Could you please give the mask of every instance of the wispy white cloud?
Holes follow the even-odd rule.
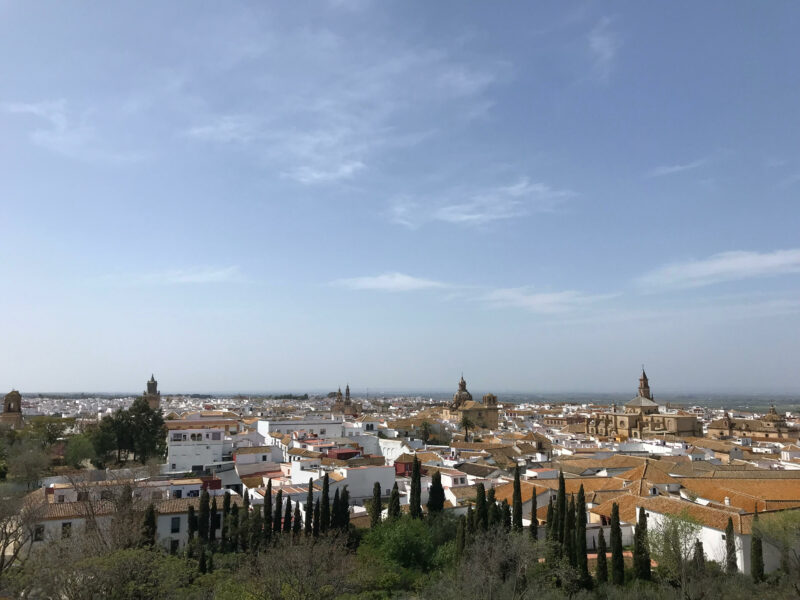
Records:
[[[518,308],[540,314],[555,314],[568,313],[584,309],[615,296],[615,294],[597,295],[590,295],[572,290],[556,292],[537,292],[529,287],[521,287],[517,288],[503,288],[494,290],[480,298],[491,306],[501,308]]]
[[[220,115],[208,123],[190,128],[185,132],[188,137],[210,142],[231,143],[245,143],[253,141],[260,136],[260,125],[257,121],[244,115]]]
[[[389,215],[393,222],[413,228],[430,221],[440,221],[448,223],[469,226],[480,226],[496,221],[518,217],[536,212],[551,212],[563,201],[576,195],[572,190],[558,189],[540,182],[531,182],[527,176],[510,185],[502,185],[483,189],[470,193],[449,192],[443,201],[426,204],[404,197],[396,199],[390,208]]]
[[[700,167],[704,165],[708,162],[708,158],[703,158],[687,163],[683,163],[668,165],[662,165],[655,168],[646,173],[646,177],[652,178],[666,176],[692,170]]]
[[[116,278],[129,285],[181,285],[204,284],[233,283],[243,283],[245,279],[240,267],[235,265],[224,267],[202,266],[181,269],[177,269],[127,276],[123,278]]]
[[[284,176],[305,184],[335,181],[352,178],[359,171],[365,167],[364,163],[357,160],[344,162],[327,170],[306,166],[300,167],[292,171],[283,173]]]
[[[88,122],[85,114],[77,118],[69,109],[64,99],[27,103],[5,103],[0,106],[5,113],[33,116],[38,119],[38,125],[31,129],[29,136],[32,143],[49,151],[71,158],[93,162],[116,163],[136,162],[143,158],[140,154],[116,152],[104,147],[95,130]]]
[[[639,278],[638,283],[641,287],[651,290],[669,288],[687,288],[704,286],[722,282],[795,273],[800,273],[800,249],[791,249],[765,253],[742,251],[733,251],[715,254],[705,259],[670,264],[657,269]]]
[[[603,17],[590,32],[587,39],[589,51],[595,76],[602,81],[606,82],[610,77],[619,49],[621,45],[618,34],[612,29],[612,19],[607,17]]]
[[[393,292],[404,292],[435,289],[440,289],[448,287],[445,283],[438,281],[420,278],[396,272],[386,273],[376,276],[370,276],[342,279],[333,282],[334,285],[340,286],[355,290],[371,290]]]

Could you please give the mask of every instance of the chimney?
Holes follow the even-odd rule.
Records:
[[[725,506],[730,506],[730,498],[726,496],[724,499],[724,502]]]

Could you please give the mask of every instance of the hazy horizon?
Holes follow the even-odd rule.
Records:
[[[139,2],[99,7],[76,2],[16,3],[0,1],[0,130],[2,253],[0,257],[0,389],[141,389],[152,371],[168,390],[334,389],[348,381],[362,390],[454,390],[461,371],[474,390],[544,390],[548,393],[631,393],[644,362],[655,394],[800,394],[800,144],[799,6],[793,2],[668,3],[526,3],[498,6],[489,3],[332,0],[305,5],[240,1],[221,4]]]

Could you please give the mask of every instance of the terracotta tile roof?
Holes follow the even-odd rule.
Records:
[[[246,447],[234,449],[233,455],[242,454],[270,454],[272,446],[258,446],[256,447]]]

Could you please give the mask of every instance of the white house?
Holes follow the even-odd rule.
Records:
[[[331,419],[315,418],[308,417],[301,419],[273,420],[258,420],[257,432],[266,438],[272,434],[288,434],[298,431],[303,431],[321,438],[330,437],[342,437],[343,433],[343,421],[335,418]]]

